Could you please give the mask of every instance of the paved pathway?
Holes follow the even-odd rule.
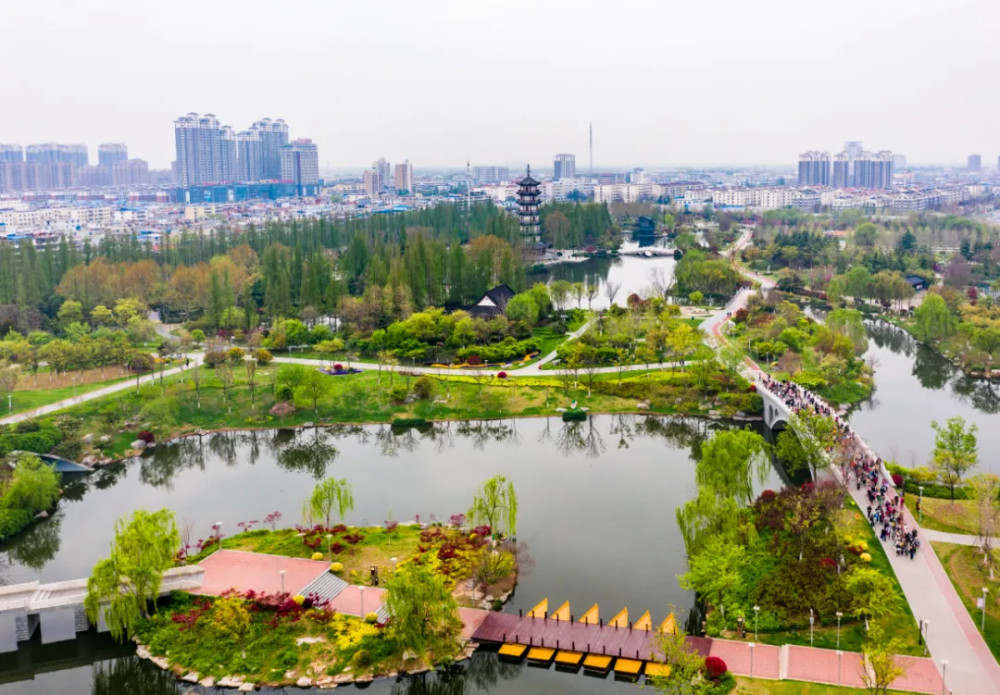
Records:
[[[108,386],[93,390],[83,394],[65,399],[31,410],[0,418],[0,424],[11,424],[54,412],[89,401],[137,387],[135,379],[127,379]],[[191,365],[172,368],[163,372],[163,377],[166,378],[180,373],[201,362],[201,355],[190,355]],[[160,372],[154,372],[139,378],[139,384],[145,384],[160,378]]]
[[[927,540],[935,542],[943,542],[969,546],[980,546],[979,536],[973,534],[955,533],[944,532],[928,529],[923,529],[923,533]],[[1000,547],[1000,538],[992,538],[992,547]]]

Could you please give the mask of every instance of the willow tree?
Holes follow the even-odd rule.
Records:
[[[102,615],[113,637],[118,640],[133,632],[141,620],[148,615],[149,606],[159,595],[164,572],[172,566],[180,544],[180,536],[171,510],[162,509],[156,512],[137,510],[129,519],[120,519],[116,522],[110,555],[96,564],[88,581],[84,604],[89,621],[96,624]]]
[[[351,485],[347,479],[339,479],[329,478],[316,485],[312,493],[305,503],[303,513],[307,521],[311,523],[322,518],[325,526],[329,528],[331,515],[335,508],[341,521],[347,512],[354,509],[353,493]]]
[[[487,525],[495,535],[504,536],[516,536],[517,500],[513,484],[501,475],[496,475],[485,482],[475,495],[467,516],[470,522],[475,525]]]
[[[397,569],[387,583],[387,609],[392,618],[389,628],[390,635],[403,650],[409,649],[421,656],[432,651],[437,660],[451,656],[457,647],[462,625],[455,598],[445,585],[443,577],[426,564],[405,563]]]
[[[767,444],[759,434],[747,429],[716,432],[713,437],[702,445],[701,456],[696,467],[696,478],[699,485],[710,488],[718,495],[731,496],[746,505],[753,503],[755,485],[762,485],[766,480],[770,464]]]

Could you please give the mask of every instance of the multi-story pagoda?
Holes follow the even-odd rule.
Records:
[[[539,208],[541,201],[540,182],[531,177],[529,164],[527,168],[527,175],[521,180],[517,182],[518,187],[517,196],[518,214],[522,239],[526,246],[537,246],[540,242],[540,227]]]

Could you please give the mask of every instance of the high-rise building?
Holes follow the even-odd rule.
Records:
[[[227,182],[239,181],[239,173],[237,157],[237,139],[234,130],[229,126],[223,126],[219,132],[220,181]]]
[[[147,161],[140,159],[128,159],[130,160],[116,162],[113,166],[112,171],[112,183],[115,185],[138,185],[149,184],[151,180]]]
[[[381,191],[388,188],[392,185],[393,177],[392,166],[385,158],[381,158],[373,163],[372,167],[377,171],[380,188]]]
[[[289,143],[289,128],[283,119],[272,120],[269,118],[265,118],[252,124],[250,130],[258,133],[260,141],[261,174],[258,180],[278,180],[282,179],[281,166],[281,148]]]
[[[862,141],[847,141],[845,143],[844,150],[848,157],[848,168],[849,180],[853,181],[856,179],[855,166],[855,161],[859,158],[863,151]]]
[[[363,185],[366,193],[371,196],[378,195],[381,193],[382,188],[377,169],[373,168],[363,172]]]
[[[831,181],[831,185],[836,188],[847,188],[853,186],[853,180],[850,173],[849,154],[844,150],[833,157],[833,168]]]
[[[110,185],[111,181],[110,171],[104,167],[99,165],[94,166],[88,165],[89,166],[80,167],[75,170],[75,185],[90,188]]]
[[[863,151],[855,161],[855,169],[854,186],[862,188],[887,189],[892,187],[893,171],[892,153],[888,151],[881,151],[874,153]]]
[[[830,182],[830,152],[809,151],[799,155],[798,168],[798,185],[803,186],[813,185],[818,186],[827,186]]]
[[[905,155],[899,154],[893,154],[892,159],[893,169],[894,173],[899,173],[905,171],[907,167],[907,160]]]
[[[521,236],[524,242],[537,244],[540,240],[540,229],[539,206],[541,201],[540,182],[531,177],[529,164],[525,178],[518,181],[517,202]]]
[[[115,164],[119,162],[123,162],[128,160],[128,151],[127,146],[123,143],[105,143],[98,146],[98,165],[104,167],[110,178]]]
[[[13,144],[0,144],[0,162],[23,162],[24,160],[23,148],[19,145]]]
[[[394,168],[394,187],[396,191],[402,191],[408,194],[413,193],[412,170],[412,166],[408,159],[401,164],[396,164]]]
[[[576,174],[575,154],[561,153],[563,154],[556,154],[554,158],[554,169],[553,180],[558,180],[566,178],[575,178]]]
[[[510,171],[508,167],[504,166],[477,166],[473,168],[473,177],[478,184],[495,184],[510,181]]]
[[[237,134],[237,155],[239,172],[238,181],[253,182],[264,179],[263,151],[261,137],[259,131],[251,129]]]
[[[316,145],[309,139],[298,139],[282,147],[280,152],[282,168],[281,180],[292,183],[296,186],[299,195],[315,194],[319,182],[318,165],[318,151]]]
[[[979,172],[982,168],[981,155],[977,154],[970,154],[967,159],[967,171],[972,172]]]
[[[80,144],[41,143],[28,145],[25,151],[26,161],[40,164],[55,163],[68,163],[73,169],[89,165],[87,145]]]

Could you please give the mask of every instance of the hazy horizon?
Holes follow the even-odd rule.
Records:
[[[426,170],[523,161],[547,170],[555,152],[575,153],[579,172],[589,170],[587,128],[594,122],[594,170],[627,167],[793,167],[799,152],[815,149],[839,152],[845,140],[861,140],[866,148],[906,154],[909,165],[962,165],[968,153],[982,154],[985,168],[993,168],[1000,145],[993,120],[1000,98],[983,77],[997,52],[991,30],[1000,23],[1000,2],[798,2],[608,3],[552,1],[528,6],[494,1],[397,3],[380,0],[351,4],[305,0],[282,3],[179,0],[154,6],[110,0],[79,4],[63,0],[41,0],[4,7],[8,55],[22,57],[7,75],[0,143],[85,142],[96,164],[98,143],[120,141],[155,168],[167,168],[174,157],[173,119],[191,111],[210,112],[239,132],[262,117],[285,118],[293,138],[308,137],[318,144],[321,169],[361,169],[380,157]]]

